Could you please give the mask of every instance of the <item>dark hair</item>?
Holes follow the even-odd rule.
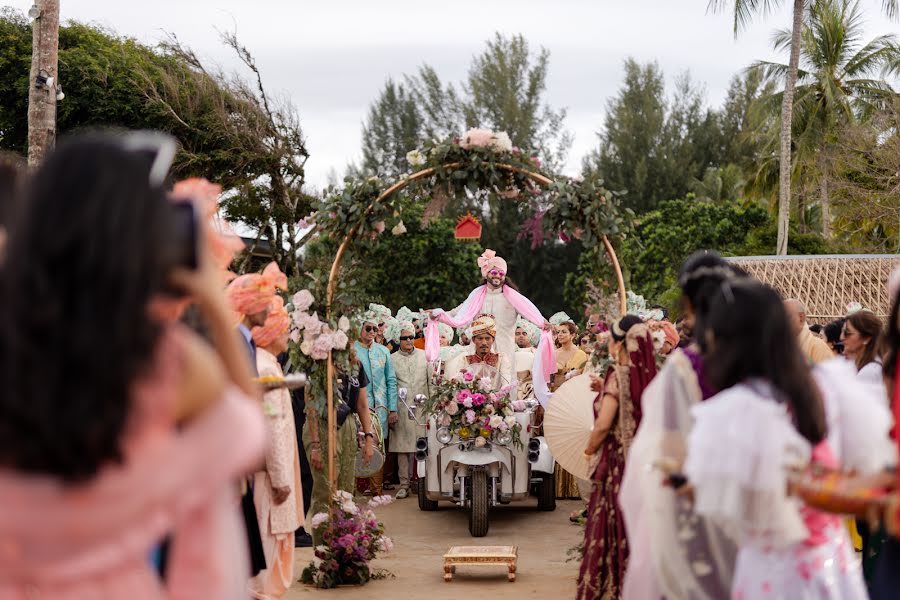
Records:
[[[559,327],[560,326],[564,326],[569,331],[570,335],[574,336],[578,333],[578,329],[574,322],[568,321],[567,322],[560,323]]]
[[[631,314],[627,314],[618,321],[610,330],[611,335],[614,340],[619,341],[624,340],[629,330],[634,326],[644,322],[639,316]],[[617,334],[617,329],[621,331]]]
[[[880,337],[883,327],[882,321],[873,312],[866,310],[861,310],[848,316],[846,320],[862,337],[869,338],[869,342],[864,346],[864,350],[855,360],[857,370],[861,369],[868,364],[876,360],[879,356],[879,351],[881,342]]]
[[[30,181],[19,218],[9,240],[7,259],[2,273],[3,289],[16,291],[3,296],[0,314],[4,356],[0,401],[0,465],[24,472],[51,475],[69,482],[88,481],[105,463],[122,460],[121,440],[129,417],[132,386],[139,377],[147,374],[163,328],[148,315],[148,301],[161,290],[171,266],[167,241],[173,227],[173,217],[163,190],[150,185],[147,158],[125,150],[114,137],[94,134],[68,140],[49,156]]]
[[[843,345],[841,341],[841,336],[845,320],[843,317],[828,323],[824,327],[824,333],[827,341],[832,347],[841,352],[843,352]]]
[[[827,431],[823,404],[806,362],[794,337],[786,334],[790,329],[789,319],[779,294],[772,288],[751,280],[725,282],[714,297],[706,322],[707,332],[712,336],[712,343],[706,338],[700,340],[703,350],[707,378],[714,388],[720,391],[754,378],[764,379],[777,390],[776,401],[789,404],[794,426],[801,435],[814,444],[825,438]]]
[[[9,224],[16,212],[23,182],[25,169],[23,161],[12,155],[0,153],[0,227],[5,227]]]
[[[824,328],[824,325],[820,324],[814,324],[809,326],[809,330],[814,334],[818,334],[823,332]]]
[[[715,252],[707,250],[701,250],[690,255],[683,265],[679,272],[678,279],[679,286],[682,290],[682,299],[690,304],[694,314],[694,323],[691,333],[693,339],[699,341],[704,337],[705,319],[710,307],[711,299],[719,291],[722,281],[747,278],[746,272],[722,259],[720,255]]]

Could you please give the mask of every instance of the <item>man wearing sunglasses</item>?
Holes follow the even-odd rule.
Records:
[[[355,344],[356,353],[369,381],[367,392],[369,407],[374,410],[382,428],[384,443],[388,443],[390,428],[394,426],[398,420],[397,407],[397,380],[388,349],[375,341],[379,331],[380,315],[370,310],[363,316],[359,339]],[[381,495],[383,491],[383,466],[381,471],[369,479],[369,490],[374,495]]]
[[[489,315],[494,319],[496,334],[494,345],[494,352],[510,357],[514,357],[517,347],[515,340],[516,323],[520,315],[540,327],[552,332],[552,326],[547,322],[533,303],[508,284],[507,277],[507,262],[492,250],[487,249],[477,261],[483,278],[483,285],[472,292],[465,302],[447,314],[441,309],[426,311],[430,318],[455,327],[467,325],[480,315]],[[545,375],[535,377],[535,388],[537,397],[545,402],[550,394],[545,385]],[[503,365],[502,378],[507,381],[516,381],[515,364],[510,360]],[[553,356],[552,339],[549,335],[545,345],[546,363]],[[536,363],[540,371],[550,370],[549,365],[546,370],[542,360]],[[436,328],[429,325],[429,331]],[[433,359],[429,352],[428,358]]]
[[[396,375],[398,388],[405,388],[407,392],[407,401],[411,406],[414,398],[419,394],[429,396],[429,387],[430,371],[424,351],[415,347],[416,331],[411,321],[391,320],[385,332],[386,337],[398,344],[399,350],[390,356]],[[425,428],[409,417],[407,407],[400,404],[398,414],[399,418],[391,432],[389,448],[390,452],[396,453],[400,488],[395,497],[399,499],[406,498],[409,494],[411,470],[415,463],[412,458],[416,450],[416,439],[425,435]],[[416,410],[417,417],[421,418],[421,408]]]

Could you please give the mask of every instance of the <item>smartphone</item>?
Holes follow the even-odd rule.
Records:
[[[171,205],[173,215],[170,241],[175,266],[195,270],[199,267],[199,223],[195,205],[190,201],[174,201]]]

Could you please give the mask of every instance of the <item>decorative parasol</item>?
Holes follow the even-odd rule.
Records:
[[[594,422],[593,405],[597,393],[591,390],[591,374],[581,374],[565,382],[552,396],[545,414],[543,426],[546,440],[557,463],[568,472],[581,479],[589,479],[592,466],[584,455]]]

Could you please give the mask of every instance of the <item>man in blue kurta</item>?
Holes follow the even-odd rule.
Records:
[[[355,344],[356,354],[369,380],[369,384],[366,389],[369,407],[375,410],[382,428],[386,448],[389,435],[389,428],[397,422],[397,382],[389,351],[386,347],[374,342],[379,329],[378,315],[370,311],[364,315],[359,339]],[[369,479],[369,490],[376,495],[383,494],[383,478],[384,470],[383,465],[381,470]]]

